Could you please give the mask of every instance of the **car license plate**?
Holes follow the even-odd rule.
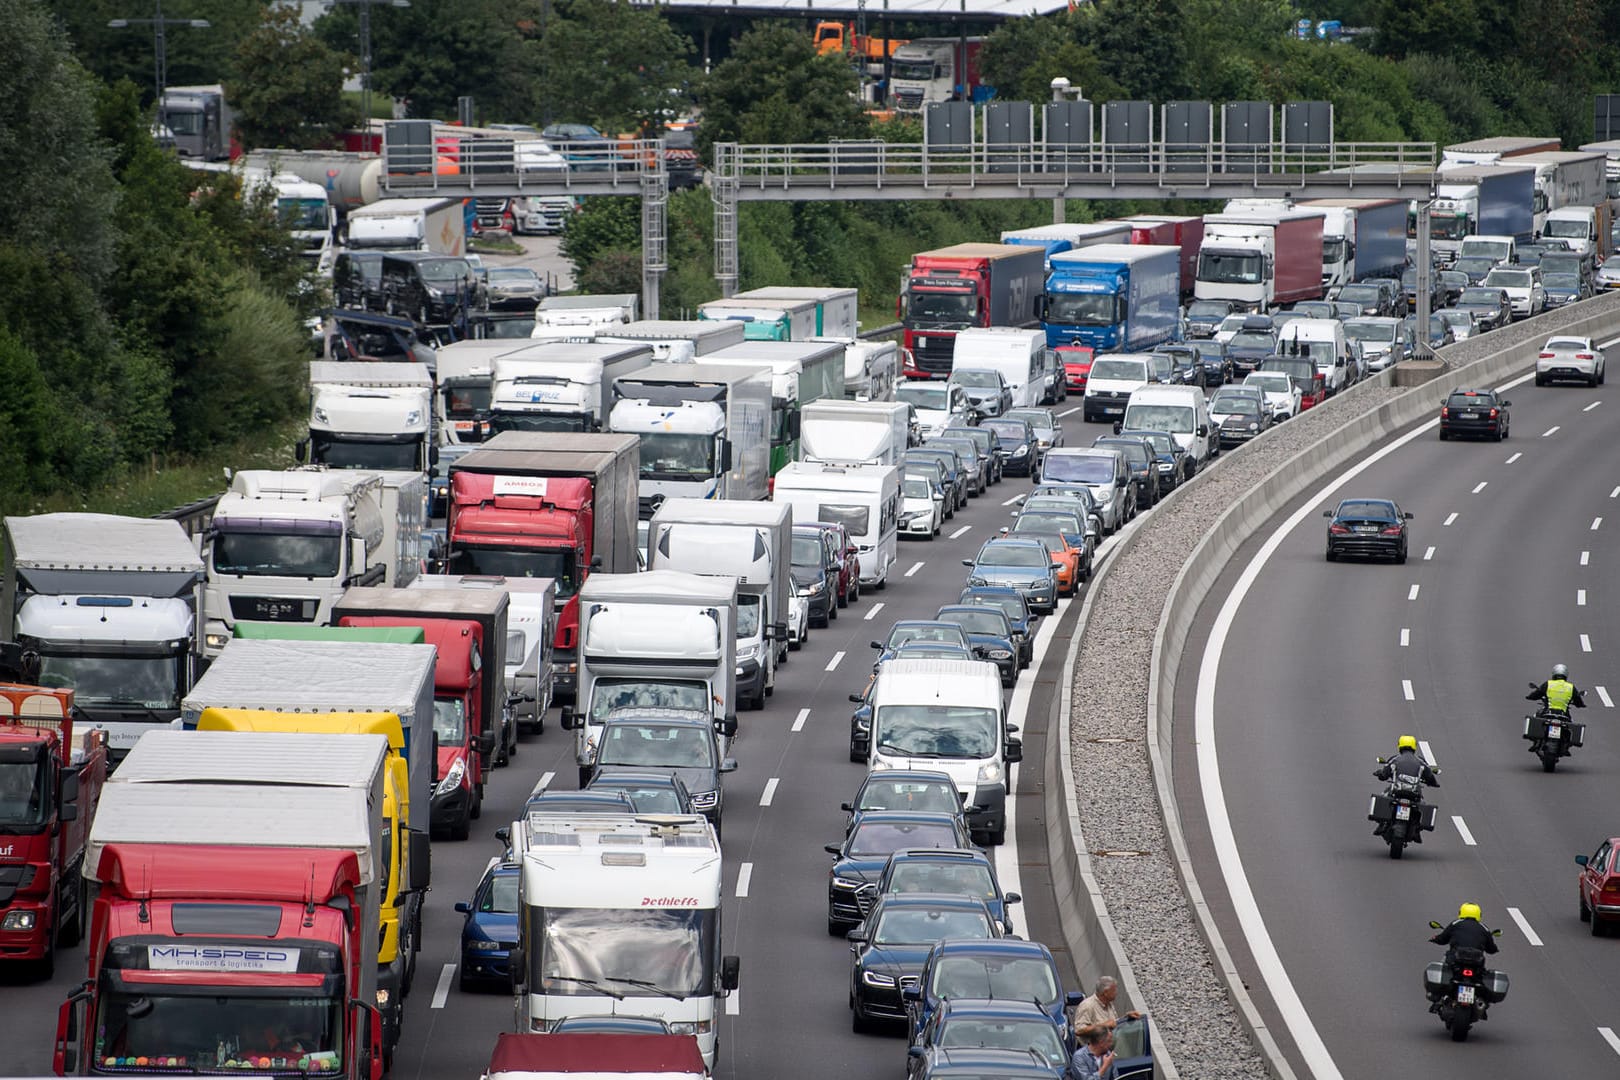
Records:
[[[1479,414],[1474,411],[1461,411],[1458,415],[1458,419],[1477,419]]]
[[[1562,737],[1562,729],[1561,725],[1555,724],[1551,724],[1547,726],[1547,738],[1552,739],[1558,739]]]
[[[1406,821],[1410,819],[1411,813],[1411,806],[1403,804],[1395,807],[1395,818],[1399,821]]]
[[[1366,534],[1375,533],[1378,527],[1369,525],[1358,525],[1353,527],[1353,532]]]
[[[1106,414],[1122,414],[1124,410],[1122,406],[1106,406],[1101,410]]]
[[[1458,1005],[1472,1005],[1475,1000],[1476,987],[1464,985],[1457,988],[1456,1000]]]

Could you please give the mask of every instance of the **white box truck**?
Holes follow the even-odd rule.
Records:
[[[693,362],[726,347],[742,343],[745,339],[745,329],[741,323],[726,321],[696,320],[641,320],[598,330],[594,340],[634,342],[649,345],[653,350],[655,359],[664,362]]]
[[[421,251],[459,257],[467,254],[464,198],[442,198],[384,199],[350,211],[347,218],[346,247],[351,250]]]
[[[410,470],[426,476],[437,456],[431,433],[433,406],[433,376],[420,364],[387,362],[346,362],[319,360],[309,363],[311,405],[309,441],[299,447],[300,460],[331,467],[377,470]]]
[[[545,340],[590,340],[596,332],[634,321],[639,317],[639,296],[635,294],[577,294],[564,296],[553,296],[542,299],[537,308],[532,337]]]
[[[811,335],[835,338],[854,338],[859,332],[858,311],[859,294],[857,289],[844,287],[810,287],[770,286],[736,293],[728,299],[769,307],[778,304],[798,305],[808,301],[816,305],[815,325]],[[796,335],[790,340],[803,340],[802,336]]]
[[[614,380],[647,367],[653,360],[652,350],[646,344],[549,341],[502,354],[493,360],[493,386],[486,438],[508,431],[590,432],[603,430]]]
[[[804,407],[801,424],[801,460],[809,463],[901,466],[909,443],[909,407],[902,402],[821,400]]]
[[[746,341],[711,354],[703,362],[716,365],[746,367],[768,367],[772,373],[771,470],[772,476],[788,462],[799,459],[801,414],[804,405],[823,399],[841,399],[843,395],[844,346],[832,342],[777,341]]]
[[[518,351],[528,342],[491,338],[460,341],[440,347],[436,352],[434,403],[434,421],[440,446],[482,442],[492,399],[494,358]]]
[[[852,542],[858,547],[861,587],[884,588],[890,571],[897,558],[898,522],[900,502],[900,469],[890,465],[842,465],[796,462],[784,468],[775,479],[772,501],[791,503],[795,520],[802,522],[842,522]]]

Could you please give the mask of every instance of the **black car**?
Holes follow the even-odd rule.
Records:
[[[1203,384],[1205,388],[1218,387],[1233,379],[1232,363],[1227,353],[1226,343],[1209,338],[1209,339],[1187,341],[1187,346],[1198,355],[1204,371],[1204,379]]]
[[[1051,1066],[1034,1051],[983,1046],[937,1047],[928,1048],[924,1054],[920,1067],[910,1074],[914,1080],[1024,1080],[1051,1080],[1056,1074]]]
[[[618,766],[675,773],[688,789],[693,809],[707,817],[719,832],[724,808],[723,775],[736,770],[736,761],[721,756],[713,719],[699,711],[643,708],[623,708],[609,713],[599,737],[595,766],[596,771]]]
[[[846,832],[852,827],[858,812],[877,810],[962,814],[961,796],[949,774],[927,770],[897,769],[867,773],[853,801],[841,804],[841,809],[850,815],[846,822]]]
[[[1343,556],[1378,558],[1387,557],[1398,563],[1406,563],[1408,544],[1407,523],[1414,515],[1402,511],[1394,501],[1374,498],[1343,499],[1335,509],[1322,511],[1330,520],[1327,532],[1326,560],[1332,562]]]
[[[1460,310],[1472,311],[1475,315],[1477,325],[1482,332],[1496,329],[1507,325],[1512,321],[1511,304],[1506,292],[1498,288],[1479,286],[1470,286],[1463,291],[1455,307]]]
[[[1093,442],[1092,446],[1120,450],[1124,455],[1133,481],[1136,486],[1138,506],[1142,509],[1149,509],[1162,497],[1157,454],[1150,442],[1140,437],[1119,435],[1097,437]]]
[[[384,301],[388,314],[412,318],[419,325],[444,325],[462,320],[475,305],[474,277],[470,264],[463,258],[420,252],[386,253],[382,260],[381,272]]]
[[[1357,304],[1361,316],[1392,316],[1394,312],[1394,298],[1388,291],[1373,283],[1360,282],[1344,285],[1336,295],[1336,302]]]
[[[1403,294],[1409,310],[1415,312],[1419,304],[1418,277],[1417,267],[1409,267],[1402,273],[1401,282]],[[1431,311],[1442,305],[1444,295],[1438,276],[1438,271],[1430,273],[1428,280]]]
[[[382,284],[382,252],[368,251],[341,252],[336,258],[333,269],[333,291],[337,307],[382,312],[387,311]]]
[[[929,893],[971,896],[983,901],[1007,935],[1015,932],[1010,907],[1021,902],[1020,894],[1003,892],[991,857],[979,849],[907,849],[893,853],[878,880],[876,895]]]
[[[806,598],[809,609],[809,622],[812,627],[826,627],[837,615],[838,579],[840,564],[832,555],[821,528],[794,526],[790,557],[790,575],[797,594]]]
[[[1231,301],[1215,300],[1197,300],[1186,308],[1183,323],[1183,335],[1189,339],[1207,339],[1212,337],[1223,321],[1235,311],[1235,306]]]
[[[636,810],[634,802],[621,791],[598,791],[536,790],[527,798],[523,813],[525,817],[530,813],[551,814],[566,816],[596,814],[634,814]]]
[[[1439,439],[1444,440],[1461,435],[1480,435],[1499,441],[1508,437],[1510,424],[1509,407],[1511,402],[1501,398],[1491,389],[1454,389],[1442,403],[1439,425]]]
[[[662,814],[691,815],[695,813],[690,792],[677,774],[649,769],[608,766],[598,768],[585,790],[621,792],[631,800],[637,814]]]
[[[1033,428],[1026,420],[1008,418],[986,418],[975,430],[991,434],[996,441],[1003,474],[1012,474],[1022,476],[1032,476],[1038,473],[1040,455],[1038,438]]]
[[[1459,258],[1452,266],[1452,270],[1463,275],[1467,280],[1467,285],[1478,285],[1484,278],[1497,264],[1495,260],[1489,257],[1477,257]]]
[[[914,462],[937,462],[943,469],[946,476],[946,492],[950,497],[947,501],[948,517],[953,515],[955,510],[966,506],[969,499],[969,479],[956,453],[949,448],[922,446],[906,450],[903,463],[909,468]]]
[[[897,1024],[907,1019],[901,988],[917,984],[925,960],[936,943],[949,939],[992,939],[1002,936],[1002,925],[983,900],[973,895],[919,892],[879,894],[862,923],[847,934],[853,956],[849,1001],[854,1032],[865,1032],[878,1020]]]
[[[1027,667],[1032,660],[1034,624],[1037,617],[1031,610],[1021,593],[1009,587],[1001,586],[964,587],[959,597],[958,604],[993,607],[999,609],[1008,619],[1018,656],[1019,669]]]
[[[1455,303],[1460,296],[1463,289],[1472,283],[1466,274],[1453,268],[1436,271],[1436,276],[1440,294],[1440,301],[1436,306],[1449,306]]]
[[[964,848],[974,846],[961,813],[871,810],[856,812],[841,843],[825,845],[825,850],[835,858],[828,878],[828,933],[839,936],[861,921],[862,915],[856,893],[861,890],[873,890],[890,854],[900,849],[927,847]]]
[[[1019,669],[1017,644],[1013,641],[1011,623],[1000,610],[974,605],[945,605],[938,610],[935,620],[956,624],[967,637],[973,654],[978,659],[987,661],[996,665],[1003,687],[1014,686]]]
[[[1270,318],[1265,316],[1251,316],[1245,319],[1243,326],[1226,342],[1226,354],[1229,361],[1233,378],[1240,378],[1256,368],[1261,360],[1277,353],[1277,336]]]
[[[952,997],[947,999],[932,1013],[908,1055],[908,1080],[919,1080],[932,1054],[957,1047],[1010,1048],[1024,1051],[1046,1062],[1054,1077],[1069,1076],[1070,1052],[1062,1026],[1037,1002],[1008,999],[972,999]]]
[[[1223,449],[1228,449],[1249,441],[1268,429],[1270,422],[1269,414],[1258,394],[1252,396],[1236,392],[1237,388],[1219,390],[1209,401],[1209,411],[1212,421],[1218,425],[1220,444]]]

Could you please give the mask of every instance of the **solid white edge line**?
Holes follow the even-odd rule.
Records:
[[[1481,481],[1473,488],[1471,493],[1476,494],[1484,490],[1488,486],[1488,481]]]
[[[1402,628],[1400,632],[1400,647],[1409,647],[1410,643],[1410,628]]]
[[[1436,427],[1438,421],[1428,421],[1383,446],[1331,480],[1310,497],[1270,535],[1244,569],[1216,615],[1200,663],[1195,699],[1195,745],[1197,749],[1199,779],[1213,846],[1235,912],[1260,975],[1311,1074],[1322,1080],[1343,1080],[1339,1071],[1288,975],[1267,928],[1246,873],[1226,805],[1215,734],[1215,694],[1225,642],[1238,611],[1268,561],[1289,533],[1318,511],[1321,503],[1333,492],[1388,455]],[[1506,385],[1510,388],[1531,378],[1527,375]]]
[[[799,710],[792,726],[791,731],[796,732],[802,731],[806,721],[811,712],[810,708],[806,707]]]
[[[1447,516],[1442,523],[1443,526],[1450,526],[1457,518],[1459,516],[1457,512],[1453,512]]]
[[[1437,759],[1432,750],[1430,743],[1426,740],[1419,740],[1419,747],[1425,761],[1432,767],[1436,767],[1438,764]]]
[[[729,1016],[736,1016],[740,1014],[740,998],[738,989],[729,990],[725,999],[725,1013]]]
[[[1544,944],[1522,913],[1517,907],[1507,907],[1507,912],[1522,932],[1530,945],[1534,947],[1540,947]]]
[[[1608,1045],[1618,1054],[1620,1054],[1620,1038],[1610,1027],[1598,1027],[1598,1032]]]
[[[846,655],[845,651],[836,651],[825,667],[826,671],[831,672],[835,670]]]
[[[753,862],[741,862],[734,893],[735,898],[747,898],[753,867]]]
[[[912,576],[924,567],[926,561],[918,561],[911,566],[905,573],[904,576],[908,578]]]
[[[454,962],[443,964],[430,1005],[431,1009],[442,1009],[447,1005],[451,982],[458,966]]]
[[[779,778],[773,777],[766,782],[759,801],[759,806],[764,807],[768,807],[772,804],[779,782]]]
[[[1404,679],[1401,681],[1403,696],[1406,701],[1415,701],[1415,695],[1413,685],[1411,679]]]
[[[1605,686],[1599,685],[1594,687],[1595,692],[1605,707],[1610,708],[1614,707],[1611,697]]]
[[[1583,633],[1579,638],[1582,653],[1591,653],[1592,649],[1589,636]]]
[[[863,621],[872,621],[884,607],[886,603],[879,601],[872,606],[863,618]]]
[[[954,540],[959,538],[971,530],[972,525],[963,525],[950,534],[948,539]]]
[[[1476,841],[1461,815],[1453,815],[1452,820],[1463,841],[1466,846],[1477,846]]]
[[[1417,583],[1413,583],[1410,587],[1408,597],[1408,601],[1414,601],[1417,599],[1420,592],[1420,585]]]

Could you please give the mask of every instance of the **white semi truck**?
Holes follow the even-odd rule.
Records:
[[[740,323],[729,321],[695,320],[641,320],[597,331],[594,341],[621,341],[643,343],[653,348],[655,360],[669,362],[692,362],[745,340],[745,327]]]
[[[347,217],[346,247],[351,250],[410,251],[430,252],[448,256],[462,256],[466,254],[465,200],[461,198],[420,198],[416,199],[385,199],[351,210]]]
[[[332,606],[350,585],[378,584],[404,587],[420,573],[426,490],[422,477],[415,473],[378,473],[309,467],[283,471],[246,470],[236,473],[216,506],[203,551],[207,568],[205,649],[216,656],[231,638],[235,623],[242,620],[327,625],[331,620]]]
[[[731,500],[667,499],[652,517],[648,542],[650,568],[737,578],[736,662],[738,702],[759,710],[774,690],[777,666],[787,660],[789,609],[793,591],[790,571],[793,507],[784,503]]]
[[[432,437],[433,377],[421,364],[378,362],[345,362],[320,360],[309,363],[311,395],[310,433],[308,445],[298,448],[313,463],[339,468],[414,471],[426,476],[436,458],[436,447]]]
[[[110,757],[120,761],[145,730],[179,726],[181,701],[199,674],[202,653],[199,622],[205,573],[203,559],[178,522],[96,514],[60,513],[4,519],[4,575],[0,601],[0,633],[26,654],[37,654],[37,669],[24,674],[28,682],[75,690],[75,722],[106,729]]]
[[[541,300],[537,308],[532,338],[545,340],[590,340],[596,333],[636,320],[639,315],[639,296],[635,294],[578,294],[547,297]]]
[[[528,342],[491,338],[459,341],[438,348],[435,361],[434,420],[440,446],[482,442],[492,400],[493,362],[496,357],[519,351]]]
[[[646,368],[654,361],[651,347],[641,343],[616,343],[552,341],[530,343],[527,347],[497,356],[492,363],[493,378],[487,438],[508,431],[592,432],[603,430],[615,380]]]

